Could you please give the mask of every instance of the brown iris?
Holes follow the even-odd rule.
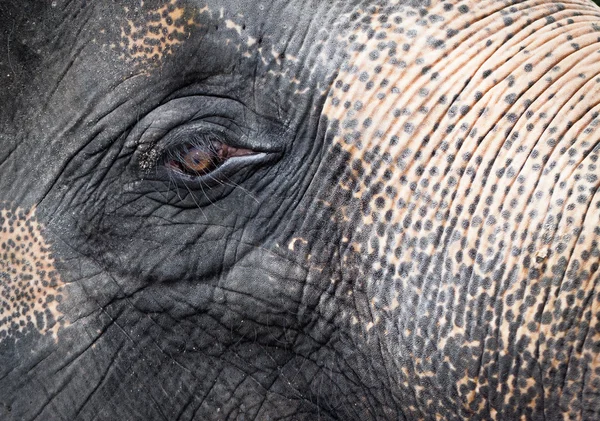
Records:
[[[184,155],[182,161],[178,164],[182,167],[189,172],[200,174],[205,174],[209,172],[216,164],[214,156],[206,151],[200,150],[201,149],[192,148]]]
[[[169,166],[184,174],[194,176],[200,176],[208,174],[220,167],[224,162],[231,158],[242,156],[251,155],[255,153],[254,151],[247,149],[233,147],[218,141],[214,140],[206,143],[188,143],[183,147],[171,153],[167,162]]]

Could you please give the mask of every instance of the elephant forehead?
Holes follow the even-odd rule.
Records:
[[[269,96],[262,91],[256,97],[266,104],[279,103],[279,113],[283,110],[295,110],[303,107],[298,103],[307,103],[325,93],[341,59],[335,55],[336,36],[339,32],[339,18],[352,6],[341,2],[327,7],[323,3],[323,14],[309,12],[296,3],[256,3],[244,0],[223,2],[184,0],[173,0],[166,2],[127,2],[116,5],[103,3],[90,13],[95,13],[94,25],[98,25],[98,30],[85,32],[91,39],[85,49],[87,65],[108,66],[116,72],[116,77],[125,79],[141,75],[151,83],[166,84],[170,80],[169,90],[178,81],[190,75],[207,77],[226,77],[253,80],[252,84],[239,83],[236,87],[237,95],[241,96],[258,86],[269,86]],[[108,22],[104,21],[103,14],[114,17]],[[97,55],[102,55],[104,63],[97,63]]]
[[[108,12],[115,16],[92,40],[94,44],[98,44],[104,52],[108,51],[118,56],[120,60],[128,64],[130,69],[148,73],[152,72],[169,58],[181,54],[194,54],[185,48],[187,43],[196,43],[209,31],[219,29],[220,24],[227,33],[217,37],[222,44],[236,44],[239,51],[241,27],[228,17],[225,17],[225,8],[186,0],[171,0],[167,2],[124,2]]]
[[[101,40],[102,47],[118,51],[122,59],[136,62],[142,65],[159,64],[182,48],[184,44],[192,44],[192,49],[209,41],[218,51],[212,50],[210,54],[222,52],[228,47],[235,50],[239,58],[251,58],[257,55],[265,66],[273,62],[280,64],[287,52],[287,62],[295,62],[294,52],[298,54],[290,39],[298,36],[288,19],[299,19],[298,26],[310,25],[310,18],[306,17],[296,5],[291,5],[283,10],[276,5],[268,6],[251,2],[239,1],[232,4],[209,2],[198,2],[191,0],[172,0],[154,5],[142,3],[138,5],[126,3],[115,11],[120,34],[118,43],[111,33],[111,38],[98,37],[95,42]],[[313,28],[305,28],[307,39],[315,36]],[[190,57],[194,54],[193,49],[179,52]],[[263,12],[271,12],[263,21],[258,21]],[[279,14],[285,14],[285,20],[278,19]]]
[[[191,29],[199,25],[194,19],[200,13],[206,12],[208,8],[201,9],[185,7],[178,1],[172,0],[166,4],[149,10],[135,11],[124,5],[123,10],[125,15],[133,14],[131,17],[127,17],[121,27],[121,39],[119,44],[123,58],[134,61],[143,65],[147,65],[153,62],[159,63],[167,56],[173,53],[176,46],[183,43],[190,35]]]
[[[59,328],[65,324],[58,307],[63,297],[64,285],[54,265],[54,260],[42,234],[42,227],[38,222],[35,215],[35,209],[27,210],[0,204],[0,342],[10,337],[14,338],[31,331],[36,331],[42,334],[50,333],[55,339]]]
[[[345,261],[359,261],[362,273],[356,283],[370,297],[367,311],[353,320],[358,330],[378,332],[396,353],[391,358],[403,367],[402,382],[415,385],[415,378],[436,378],[436,384],[456,384],[468,413],[492,411],[481,396],[502,372],[511,378],[502,397],[489,395],[495,408],[510,407],[509,397],[518,392],[534,408],[543,398],[532,369],[524,369],[517,360],[500,367],[499,358],[517,354],[529,364],[540,354],[544,377],[570,357],[557,343],[569,336],[579,336],[578,358],[595,379],[600,331],[589,328],[600,319],[595,283],[600,257],[600,224],[597,166],[600,83],[599,77],[598,10],[592,5],[525,2],[509,6],[501,2],[439,3],[428,9],[371,7],[356,11],[354,29],[348,34],[349,56],[330,93],[324,110],[332,140],[329,161],[341,163],[336,206],[339,220],[345,227]],[[577,400],[581,382],[566,380],[571,390],[561,397],[565,409]],[[416,391],[425,401],[431,397],[426,381]],[[568,321],[585,319],[583,330]],[[442,418],[444,403],[438,400],[435,405]]]

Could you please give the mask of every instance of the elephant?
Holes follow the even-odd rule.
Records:
[[[124,0],[66,1],[1,0],[0,13],[0,420],[545,420],[600,419],[600,162],[600,8],[586,0],[463,1],[387,0]]]

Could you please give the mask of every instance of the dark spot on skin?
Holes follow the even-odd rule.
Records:
[[[453,37],[458,34],[459,31],[455,29],[448,29],[446,33],[446,37],[449,39]]]

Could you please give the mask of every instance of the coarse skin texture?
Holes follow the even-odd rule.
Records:
[[[40,2],[3,0],[0,4],[0,420],[595,420],[600,419],[600,168],[600,9],[589,1],[285,1],[213,0]],[[184,174],[185,152],[204,143],[243,152],[201,175]]]

